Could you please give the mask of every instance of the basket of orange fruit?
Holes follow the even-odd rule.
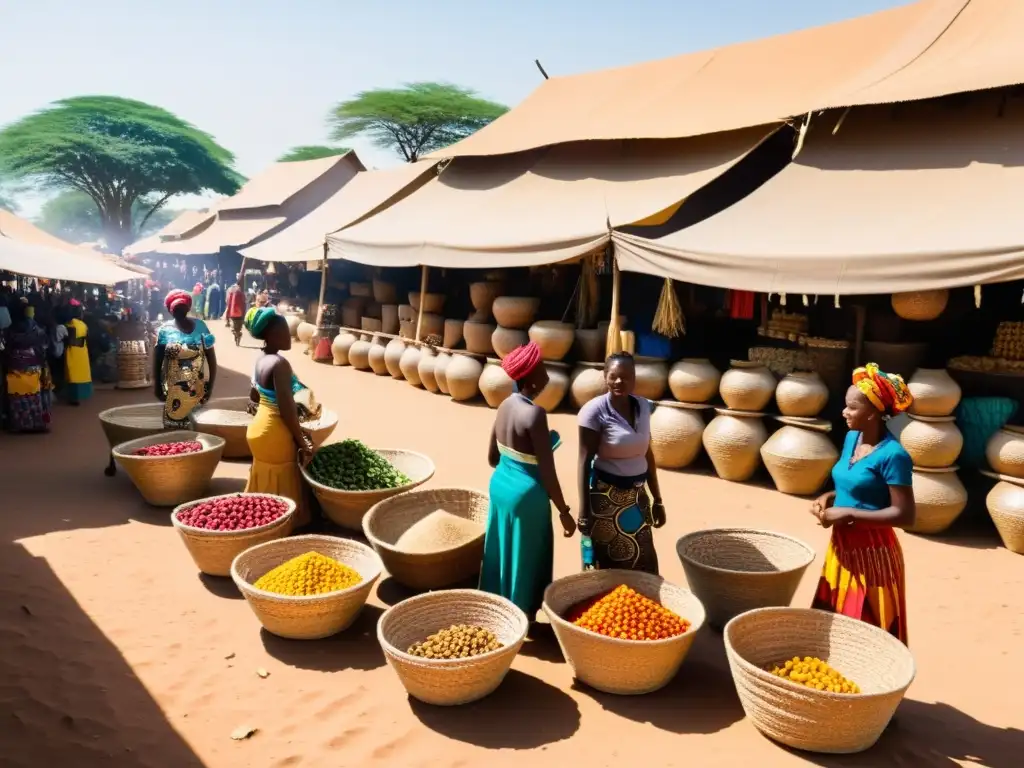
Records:
[[[664,687],[676,675],[705,619],[705,608],[693,593],[660,577],[640,572],[620,570],[589,570],[556,580],[545,590],[543,608],[550,621],[564,656],[578,680],[602,692],[627,695],[648,693]]]

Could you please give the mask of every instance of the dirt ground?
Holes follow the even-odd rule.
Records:
[[[168,512],[143,505],[127,477],[106,478],[107,447],[96,416],[102,408],[143,401],[152,395],[146,391],[100,391],[82,408],[58,407],[50,436],[0,436],[0,766],[153,766],[163,768],[265,766],[530,766],[721,766],[1019,766],[1024,745],[1024,559],[1003,549],[983,510],[984,485],[971,493],[974,504],[951,535],[932,539],[902,534],[909,574],[909,627],[919,672],[895,723],[868,754],[840,758],[795,754],[764,739],[745,720],[729,675],[720,635],[704,628],[676,680],[661,692],[634,698],[607,696],[575,684],[552,636],[527,643],[501,688],[479,704],[457,709],[436,709],[410,700],[385,662],[375,638],[375,623],[384,608],[405,596],[393,582],[383,579],[355,627],[333,639],[311,642],[284,641],[265,634],[229,580],[201,578],[169,523]],[[487,487],[486,443],[493,413],[483,406],[462,405],[396,381],[353,370],[319,365],[293,351],[297,372],[342,419],[333,440],[353,435],[376,447],[406,447],[429,454],[438,466],[432,485]],[[827,537],[808,514],[808,501],[778,494],[765,483],[738,485],[719,480],[705,466],[686,473],[661,473],[670,522],[656,535],[663,576],[685,584],[673,544],[683,532],[713,526],[757,526],[797,535],[822,553]],[[217,396],[244,395],[256,350],[221,343]],[[566,441],[557,455],[559,473],[572,505],[575,448],[575,415],[563,412],[550,420]],[[556,577],[578,568],[578,540],[556,539]],[[247,465],[222,463],[214,482],[214,493],[240,489]],[[821,558],[806,574],[794,604],[809,605]],[[228,734],[243,724],[260,729],[249,741],[233,742]]]

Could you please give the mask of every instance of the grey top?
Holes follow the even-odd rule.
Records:
[[[594,464],[595,468],[615,475],[628,477],[642,475],[648,471],[646,456],[650,442],[650,428],[651,404],[647,399],[633,396],[638,405],[635,431],[631,424],[611,406],[610,394],[606,394],[591,400],[580,409],[578,416],[579,425],[597,432],[600,436],[598,451]]]

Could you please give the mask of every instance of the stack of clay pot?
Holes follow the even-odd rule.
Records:
[[[987,508],[1007,549],[1018,554],[1024,554],[1024,426],[1004,426],[991,437],[986,447],[986,457],[993,471],[984,474],[999,480],[986,497]]]
[[[676,469],[686,467],[694,461],[700,452],[705,425],[704,409],[712,407],[707,403],[717,395],[721,374],[706,358],[685,358],[674,364],[666,374],[666,385],[675,399],[655,401],[650,423],[652,449],[656,464],[659,468]],[[652,365],[647,374],[652,384],[656,381],[651,374],[656,372],[660,381],[660,366]]]
[[[607,389],[603,370],[604,362],[579,362],[572,372],[570,382],[570,401],[577,410],[594,398],[606,393]]]
[[[760,449],[761,456],[778,490],[784,493],[799,495],[810,495],[820,492],[840,454],[827,435],[831,428],[830,422],[816,418],[828,402],[829,390],[816,372],[795,371],[781,379],[775,389],[776,405],[781,415],[776,419],[784,425],[770,437]]]
[[[491,308],[496,324],[491,336],[491,348],[501,360],[518,347],[528,343],[529,339],[527,331],[534,319],[539,308],[540,299],[529,297],[500,296],[494,300]]]
[[[470,285],[470,299],[475,311],[461,327],[461,336],[465,343],[466,350],[477,355],[492,356],[495,352],[492,343],[492,336],[498,328],[493,321],[492,312],[494,301],[503,294],[503,285],[496,281],[475,282]],[[453,348],[450,344],[445,343],[446,348]]]
[[[514,383],[502,368],[500,360],[492,358],[487,361],[480,375],[478,383],[480,393],[491,408],[496,408],[515,391]],[[545,362],[544,366],[548,374],[548,382],[544,389],[534,398],[533,402],[548,412],[555,410],[563,400],[569,388],[569,373],[567,364],[555,362]]]
[[[967,493],[956,472],[958,468],[955,463],[963,446],[963,438],[955,423],[953,413],[961,398],[961,389],[945,369],[931,369],[919,368],[907,382],[914,401],[908,411],[908,421],[899,433],[899,440],[913,460],[913,488],[917,512],[915,525],[906,530],[922,534],[938,534],[948,529],[966,507]]]
[[[333,365],[340,366],[350,365],[349,352],[353,344],[358,340],[358,336],[354,332],[347,330],[341,330],[332,343],[332,347]]]
[[[372,349],[372,345],[368,334],[359,334],[357,339],[349,345],[348,352],[348,361],[350,365],[358,370],[371,370],[369,360],[369,356]]]
[[[771,400],[776,388],[775,376],[764,366],[753,362],[733,360],[729,370],[723,374],[719,383],[720,394],[727,407],[716,409],[716,416],[703,432],[702,441],[719,477],[736,482],[746,481],[755,473],[760,463],[760,449],[769,438],[763,422],[763,409]]]

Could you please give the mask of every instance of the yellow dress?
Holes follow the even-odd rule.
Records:
[[[87,345],[79,346],[73,346],[69,342],[66,346],[66,378],[69,397],[74,401],[84,400],[91,395],[92,389],[91,369]],[[80,319],[76,318],[67,323],[68,328],[74,332],[74,338],[83,339],[87,338],[88,329],[85,323]]]

